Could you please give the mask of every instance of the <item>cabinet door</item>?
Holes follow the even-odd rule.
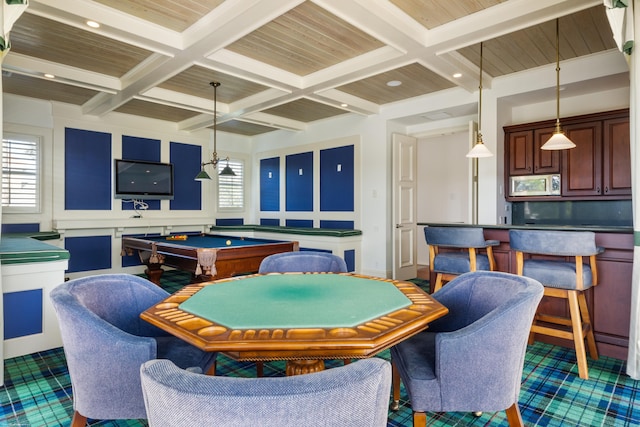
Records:
[[[630,143],[630,131],[628,118],[606,120],[604,124],[603,179],[604,195],[631,195],[631,166]]]
[[[534,173],[539,174],[545,174],[560,173],[560,153],[556,150],[541,150],[541,148],[552,136],[555,129],[554,127],[539,129],[534,130],[534,142],[533,146],[534,168]]]
[[[526,175],[533,174],[533,132],[529,130],[523,131],[513,132],[509,134],[508,139],[509,167],[509,175]]]
[[[602,121],[565,126],[564,131],[567,137],[576,144],[575,148],[563,150],[562,155],[562,196],[594,196],[602,194]]]

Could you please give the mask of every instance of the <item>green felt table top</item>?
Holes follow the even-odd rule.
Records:
[[[0,262],[3,264],[10,264],[40,262],[56,261],[69,259],[69,251],[31,238],[22,237],[18,238],[14,237],[3,237],[0,240]]]
[[[392,282],[335,274],[272,274],[216,283],[204,287],[180,305],[180,309],[233,329],[320,328],[353,327],[367,321],[408,306],[412,303]]]

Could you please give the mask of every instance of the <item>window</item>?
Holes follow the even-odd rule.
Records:
[[[244,207],[244,162],[237,160],[229,160],[228,162],[222,161],[218,163],[218,174],[228,165],[234,172],[236,176],[228,175],[218,175],[218,208],[221,210],[242,210]]]
[[[39,193],[40,189],[39,174],[40,150],[40,139],[36,136],[5,133],[2,146],[2,206],[9,212],[39,212]]]

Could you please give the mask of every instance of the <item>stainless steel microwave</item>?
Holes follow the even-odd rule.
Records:
[[[561,174],[551,174],[549,175],[537,175],[515,176],[510,176],[510,181],[509,196],[534,196],[557,195],[561,194]]]

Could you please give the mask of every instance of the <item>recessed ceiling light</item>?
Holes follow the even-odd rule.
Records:
[[[340,106],[344,108],[348,107],[348,104],[344,103],[340,104]]]
[[[390,81],[386,82],[387,86],[394,87],[400,86],[402,83],[401,81],[397,80],[392,80]]]
[[[99,28],[100,26],[100,24],[98,22],[90,20],[88,20],[87,22],[86,20],[86,25],[93,28]]]
[[[49,73],[45,73],[44,76],[45,77],[50,79],[54,79],[55,77],[55,75]]]
[[[462,77],[462,73],[461,73],[457,72],[459,73],[454,73],[453,76],[454,78],[458,78]]]

